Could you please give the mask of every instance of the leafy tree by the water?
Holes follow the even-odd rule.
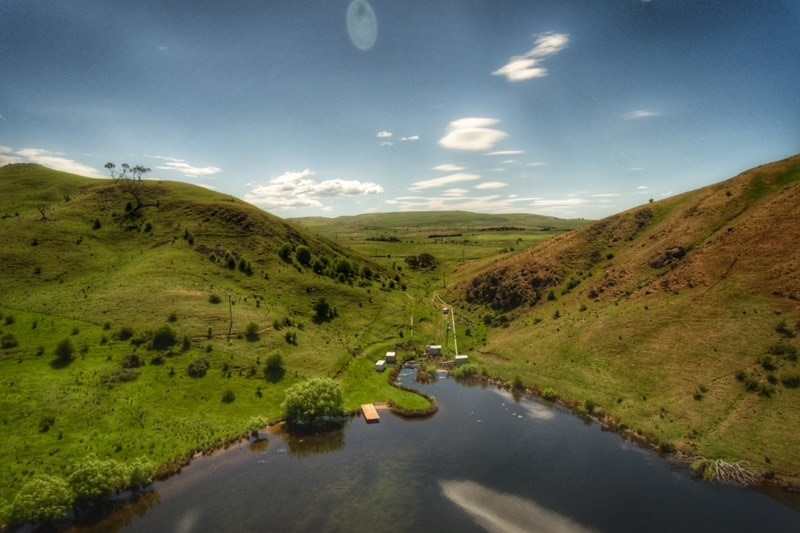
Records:
[[[52,522],[60,520],[66,517],[73,507],[74,496],[66,480],[60,476],[38,475],[24,484],[16,495],[11,506],[11,519],[14,523],[21,524],[25,523]]]
[[[79,463],[68,479],[70,485],[77,500],[82,501],[91,501],[108,498],[128,485],[130,474],[125,464],[112,459],[104,460],[90,458]]]
[[[344,413],[344,405],[341,384],[329,378],[312,378],[306,381],[293,385],[287,389],[285,399],[282,405],[287,422],[293,426],[304,426],[314,428],[321,428],[329,425],[336,424],[338,418],[342,417]]]

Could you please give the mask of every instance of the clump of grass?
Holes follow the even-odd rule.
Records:
[[[548,401],[555,401],[558,397],[558,396],[556,392],[553,388],[549,387],[546,387],[542,392],[542,398]]]
[[[209,295],[208,299],[209,303],[213,304],[217,304],[221,303],[222,299],[221,298],[218,294],[214,293],[213,293]]]
[[[456,368],[452,373],[454,377],[462,379],[470,378],[479,375],[479,370],[478,366],[474,363],[468,363],[460,366]]]

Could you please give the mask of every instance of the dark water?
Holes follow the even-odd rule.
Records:
[[[761,493],[698,481],[689,471],[660,459],[657,455],[548,404],[530,400],[517,401],[498,390],[464,387],[442,376],[437,384],[418,387],[437,397],[441,409],[433,418],[412,423],[382,411],[379,423],[369,425],[355,417],[343,431],[331,436],[293,441],[269,434],[266,442],[242,445],[213,457],[196,461],[179,475],[155,486],[158,504],[139,512],[142,517],[129,512],[123,531],[149,532],[336,531],[530,531],[549,532],[800,531],[800,512]],[[400,380],[412,385],[413,377],[407,372]]]

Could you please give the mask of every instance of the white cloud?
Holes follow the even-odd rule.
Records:
[[[649,187],[645,185],[641,185],[637,187],[637,190],[645,190],[649,189]]]
[[[491,156],[499,156],[516,155],[520,155],[525,153],[524,151],[520,150],[507,150],[503,151],[498,151],[490,152],[484,155]]]
[[[609,198],[618,197],[621,195],[618,193],[598,193],[590,195],[594,198]]]
[[[457,173],[444,177],[421,181],[413,183],[409,190],[413,191],[417,191],[449,185],[451,184],[477,180],[481,177],[475,174],[461,173]]]
[[[574,197],[567,197],[569,198],[555,199],[535,199],[530,205],[535,209],[551,211],[561,211],[579,206],[585,203],[585,199]]]
[[[14,162],[28,162],[42,165],[52,169],[88,177],[105,177],[101,172],[96,169],[64,157],[60,154],[37,148],[26,148],[13,153],[22,158]]]
[[[330,206],[323,204],[318,198],[376,194],[384,193],[384,189],[379,185],[375,183],[338,179],[318,181],[311,178],[316,174],[309,169],[299,172],[286,172],[272,179],[266,184],[251,184],[252,189],[243,196],[246,201],[263,208],[290,208],[303,207],[330,210]]]
[[[532,163],[527,163],[526,166],[531,167],[535,167],[546,166],[550,163],[542,162],[536,162]]]
[[[660,113],[646,110],[637,110],[630,112],[623,115],[623,120],[637,120],[661,115]]]
[[[389,138],[393,136],[393,133],[388,131],[384,131],[381,131],[376,134],[376,137],[381,138]]]
[[[421,138],[417,135],[415,135],[411,136],[403,137],[399,138],[400,141],[405,142],[412,141],[416,141],[420,139]]]
[[[0,164],[4,165],[7,164],[13,164],[23,162],[20,158],[14,155],[13,156],[13,151],[10,147],[2,146],[0,144]]]
[[[440,146],[447,149],[471,151],[482,151],[491,150],[495,145],[506,137],[506,133],[490,127],[498,123],[498,120],[489,118],[464,118],[452,122],[448,125],[445,136],[437,142]]]
[[[474,197],[467,197],[461,194],[462,189],[449,189],[439,196],[429,197],[414,196],[400,197],[386,201],[398,210],[462,210],[492,213],[508,213],[520,211],[519,204],[532,201],[533,197],[521,198],[514,195],[507,196],[493,195]]]
[[[222,171],[221,168],[212,166],[202,167],[198,167],[191,164],[184,160],[172,157],[160,156],[145,156],[165,161],[165,163],[161,166],[155,167],[158,169],[172,171],[176,171],[187,177],[195,178],[198,177],[209,177]]]
[[[473,188],[481,190],[496,189],[507,187],[508,185],[507,183],[496,181],[492,181],[488,182],[484,182],[477,185]]]
[[[541,61],[563,50],[569,43],[569,35],[550,32],[538,35],[534,47],[522,56],[514,56],[510,58],[507,64],[492,73],[492,75],[503,76],[510,82],[518,82],[548,76],[548,70],[540,66]]]
[[[442,192],[442,196],[449,197],[461,197],[466,196],[470,191],[466,189],[456,188],[453,189],[448,189]]]
[[[463,167],[452,164],[442,164],[432,168],[436,170],[444,172],[458,172],[465,169]]]
[[[385,141],[381,143],[381,146],[393,146],[393,143],[389,141]]]

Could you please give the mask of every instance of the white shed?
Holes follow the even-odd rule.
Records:
[[[455,358],[455,364],[456,366],[460,366],[467,363],[469,359],[469,355],[465,355],[461,354],[463,355],[456,355]]]
[[[375,370],[379,372],[385,371],[386,367],[386,361],[382,359],[375,362]]]
[[[386,352],[385,357],[385,359],[386,363],[393,364],[397,362],[396,354],[397,353],[392,351],[390,352]]]
[[[440,345],[428,345],[427,347],[427,351],[428,355],[435,356],[440,356],[442,353],[442,346]]]

